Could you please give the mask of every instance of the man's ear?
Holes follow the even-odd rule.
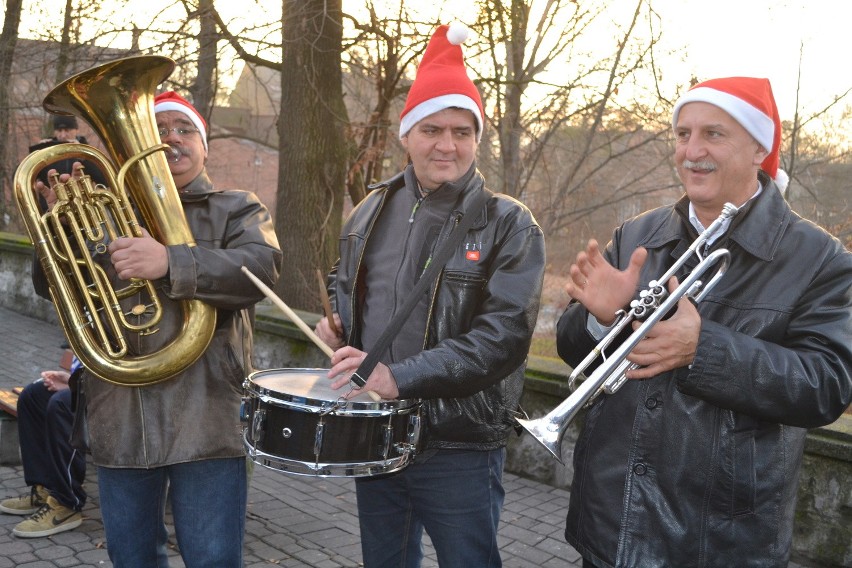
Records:
[[[769,154],[770,153],[759,144],[757,144],[756,150],[754,156],[754,165],[760,166]]]

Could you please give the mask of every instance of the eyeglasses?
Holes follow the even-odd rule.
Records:
[[[198,129],[192,128],[179,127],[175,128],[166,128],[162,127],[158,129],[158,133],[161,138],[166,137],[171,132],[175,132],[178,136],[182,137],[186,137],[191,135],[191,134],[200,132]]]

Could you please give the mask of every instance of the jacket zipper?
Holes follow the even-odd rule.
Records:
[[[365,233],[365,245],[361,249],[355,269],[355,280],[350,298],[350,312],[352,320],[349,331],[346,343],[351,346],[355,326],[356,310],[356,303],[359,281],[363,259],[366,249],[366,243],[369,239],[372,233],[373,228],[385,205],[388,194],[388,186],[385,186],[381,201]]]
[[[428,345],[430,324],[432,320],[434,312],[437,295],[437,284],[431,287],[431,292],[429,306],[427,313],[426,325],[424,331],[424,338],[423,349],[425,350]],[[447,232],[441,242],[442,245],[443,243],[455,227],[459,224],[462,217],[462,213],[457,213],[451,228],[449,232]],[[439,282],[444,272],[444,268],[442,268],[434,282]],[[426,263],[427,267],[431,262],[432,257],[430,256]],[[437,242],[433,250],[437,249],[439,245]]]

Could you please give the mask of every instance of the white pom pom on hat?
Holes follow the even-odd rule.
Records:
[[[454,45],[461,45],[470,37],[471,33],[469,28],[461,22],[453,22],[448,27],[446,37],[449,42]]]
[[[400,116],[400,128],[399,137],[403,138],[413,126],[428,116],[447,108],[460,108],[469,110],[474,114],[477,126],[476,140],[480,141],[484,126],[484,113],[479,91],[468,76],[461,45],[471,34],[470,30],[463,24],[455,22],[451,25],[440,25],[433,34],[427,46],[408,94],[404,108]]]

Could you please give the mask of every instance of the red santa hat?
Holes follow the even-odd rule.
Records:
[[[769,80],[764,78],[740,77],[725,78],[713,79],[696,84],[679,99],[673,108],[672,125],[676,128],[679,111],[686,104],[693,102],[705,102],[717,106],[733,117],[769,153],[760,166],[775,181],[783,194],[789,182],[789,176],[779,168],[779,153],[781,134],[781,122]]]
[[[155,113],[166,111],[176,111],[181,112],[187,116],[200,133],[205,149],[208,150],[207,139],[207,126],[205,120],[193,105],[174,91],[167,91],[156,96],[154,100],[154,109]]]
[[[427,46],[406,100],[405,106],[400,116],[400,138],[404,137],[416,123],[428,116],[447,108],[460,108],[470,110],[475,116],[477,127],[477,142],[481,139],[484,123],[484,113],[479,91],[467,75],[461,44],[468,38],[469,32],[467,27],[459,23],[439,26],[433,34]]]

